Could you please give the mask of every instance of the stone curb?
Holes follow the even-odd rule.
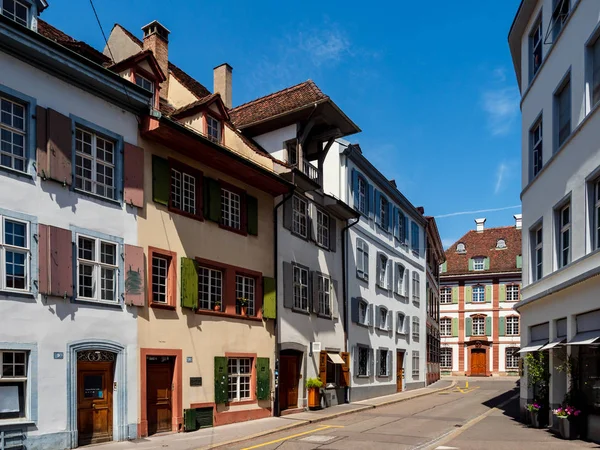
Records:
[[[391,400],[372,405],[365,405],[359,408],[354,409],[331,414],[307,420],[299,420],[295,423],[257,433],[256,434],[235,439],[225,442],[214,444],[198,448],[197,450],[205,450],[218,448],[262,437],[302,426],[308,424],[317,423],[347,415],[371,409],[375,409],[381,407],[414,399],[433,394],[449,390],[455,387],[459,383],[454,379],[450,386],[438,389],[428,392],[421,393],[413,396]]]

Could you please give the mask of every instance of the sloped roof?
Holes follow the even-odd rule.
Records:
[[[109,69],[117,72],[131,65],[139,63],[140,61],[147,60],[152,69],[159,80],[162,81],[166,80],[166,76],[158,64],[154,55],[151,50],[145,50],[131,56],[122,60],[117,63],[108,66]]]
[[[517,256],[521,254],[521,230],[513,226],[489,228],[481,232],[471,230],[463,236],[445,251],[447,265],[446,270],[440,277],[451,275],[497,273],[521,271],[516,266],[517,260]],[[475,257],[488,257],[490,261],[489,270],[476,272],[468,270],[469,260]],[[464,243],[466,250],[465,254],[457,252],[457,244]],[[502,249],[496,249],[499,238],[506,242],[506,248]]]
[[[240,105],[230,110],[231,121],[239,128],[269,118],[314,104],[329,100],[329,97],[322,92],[311,79],[299,84],[251,101],[247,103]]]

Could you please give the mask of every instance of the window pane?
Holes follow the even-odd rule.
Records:
[[[241,199],[240,195],[225,189],[221,189],[221,223],[225,226],[236,229],[241,229]]]
[[[105,264],[116,265],[116,245],[104,242],[101,242],[101,262]]]
[[[27,288],[26,287],[27,254],[23,253],[10,251],[6,251],[5,254],[6,261],[5,265],[6,273],[6,286],[7,288],[23,290]]]
[[[95,261],[95,240],[83,237],[79,237],[78,242],[78,254],[80,259],[91,261]]]
[[[160,303],[167,303],[167,282],[168,260],[165,258],[157,256],[153,256],[152,261],[152,301]]]
[[[108,268],[102,267],[101,272],[101,300],[112,301],[116,300],[115,294],[115,290],[116,270]]]

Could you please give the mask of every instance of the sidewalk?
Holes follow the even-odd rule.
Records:
[[[209,449],[231,444],[245,440],[267,435],[308,424],[327,420],[344,415],[408,400],[450,389],[456,385],[456,381],[446,380],[441,380],[428,387],[341,405],[315,411],[307,411],[282,417],[273,417],[204,429],[187,433],[173,433],[139,439],[134,441],[114,442],[97,446],[102,450],[118,450],[131,449],[148,450],[152,449],[189,450]]]

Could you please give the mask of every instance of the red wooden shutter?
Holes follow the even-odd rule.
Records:
[[[326,351],[321,351],[319,355],[319,377],[324,386],[326,384],[327,372],[327,361],[328,357]]]
[[[125,274],[125,303],[129,305],[140,306],[145,306],[144,283],[145,272],[144,267],[144,253],[143,248],[131,245],[125,245],[125,266],[124,270]]]
[[[48,166],[48,178],[70,186],[72,182],[72,136],[71,119],[51,109],[47,109],[47,132],[48,144],[47,148]]]
[[[50,261],[49,236],[49,226],[40,224],[38,228],[38,241],[39,259],[38,263],[39,277],[38,283],[39,293],[46,295],[50,294],[50,288],[49,284],[50,276],[49,272],[50,268],[49,259]],[[38,162],[39,160],[39,150],[38,152]]]
[[[144,200],[143,190],[144,180],[144,149],[125,142],[124,155],[124,199],[127,204],[133,204],[134,206],[142,208]]]
[[[340,357],[344,360],[344,364],[342,366],[342,380],[344,384],[344,386],[350,386],[350,374],[349,370],[350,366],[350,354],[347,352],[342,352]]]
[[[72,232],[68,230],[56,227],[45,225],[39,225],[39,290],[41,294],[52,296],[65,297],[69,297],[73,296],[73,263]]]
[[[36,106],[36,133],[37,163],[36,163],[38,175],[45,179],[48,175],[48,164],[47,141],[47,110],[40,106]]]

